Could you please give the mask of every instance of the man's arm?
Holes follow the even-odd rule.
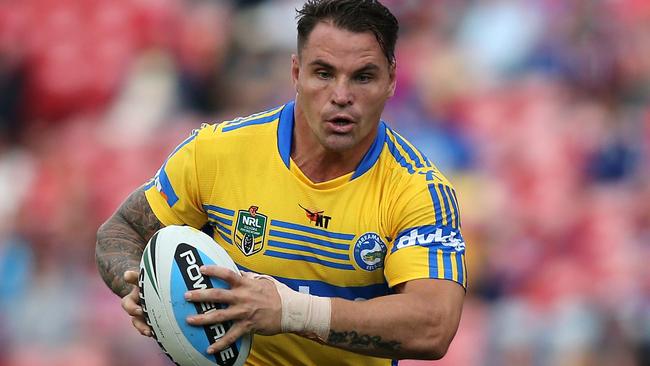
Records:
[[[127,198],[116,211],[99,229],[97,233],[96,252],[96,261],[100,274],[107,285],[114,293],[121,297],[126,296],[132,290],[132,285],[124,281],[124,275],[126,271],[139,271],[139,264],[142,254],[147,242],[152,235],[163,226],[152,211],[144,193],[144,189],[140,187]]]
[[[459,284],[447,280],[431,279],[418,279],[396,286],[396,294],[363,301],[352,301],[331,297],[331,314],[329,318],[329,335],[325,343],[332,346],[371,356],[400,359],[439,359],[443,357],[457,330],[460,319],[465,291]],[[281,324],[287,312],[295,317],[295,307],[284,308],[285,304],[303,303],[305,294],[301,294],[266,276],[254,276],[250,274],[239,277],[227,269],[214,266],[201,267],[202,274],[222,279],[230,285],[230,290],[219,289],[194,290],[187,293],[186,299],[195,302],[205,301],[227,303],[230,307],[209,313],[188,317],[188,322],[193,325],[206,325],[231,320],[237,321],[224,336],[209,347],[208,353],[215,353],[226,348],[244,333],[251,331],[259,334],[270,335],[281,333]],[[306,328],[297,332],[313,339],[314,333],[310,326],[303,324]],[[312,319],[315,303],[311,303],[308,318]]]
[[[372,356],[402,359],[406,358],[419,359],[439,359],[444,356],[457,330],[460,320],[465,292],[461,286],[451,281],[431,279],[420,279],[407,282],[396,287],[397,294],[377,298],[365,301],[351,301],[333,297],[331,304],[332,308],[330,332],[326,343],[336,347]]]

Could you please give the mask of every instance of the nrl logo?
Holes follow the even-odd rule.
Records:
[[[267,216],[258,212],[258,206],[252,206],[247,210],[239,210],[237,215],[236,226],[234,233],[234,241],[238,248],[247,256],[249,256],[259,252],[263,247],[264,238],[266,229],[267,220]]]

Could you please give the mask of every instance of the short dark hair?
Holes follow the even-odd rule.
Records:
[[[394,51],[398,35],[399,25],[397,20],[390,10],[376,0],[308,0],[301,9],[297,11],[297,46],[299,54],[311,33],[319,22],[332,22],[334,26],[356,33],[372,32],[376,38],[390,65],[395,63]]]

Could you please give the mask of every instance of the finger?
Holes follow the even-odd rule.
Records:
[[[240,271],[240,273],[243,277],[251,279],[255,279],[255,278],[259,277],[259,274],[252,272],[244,271]]]
[[[238,274],[227,268],[214,265],[206,265],[200,267],[200,270],[203,275],[219,278],[227,283],[232,287],[234,287],[239,284],[242,278]]]
[[[245,312],[243,309],[232,306],[225,309],[214,310],[206,313],[189,316],[186,319],[189,324],[198,326],[203,325],[209,325],[223,322],[233,320],[238,320],[244,318]]]
[[[255,280],[262,279],[266,279],[272,281],[274,281],[273,277],[252,272],[242,271],[240,271],[242,277],[249,279]]]
[[[239,321],[234,323],[232,327],[228,330],[224,336],[216,341],[208,347],[207,352],[209,354],[214,354],[227,348],[232,344],[233,344],[242,336],[250,331],[250,326],[248,322]]]
[[[123,277],[125,282],[126,282],[133,285],[138,285],[139,274],[137,271],[130,270],[126,271],[125,270]]]
[[[146,322],[147,321],[143,318],[145,317],[139,317],[136,316],[132,317],[132,322],[133,326],[141,333],[139,334],[150,337],[153,334],[151,329]]]
[[[220,303],[231,304],[235,301],[235,297],[231,290],[216,288],[210,288],[212,289],[196,290],[189,291],[185,293],[185,300],[192,302],[207,302]]]
[[[247,279],[258,280],[266,280],[270,282],[276,286],[278,286],[279,282],[274,278],[272,276],[255,273],[254,272],[240,271],[240,272],[242,276],[243,277]]]
[[[129,294],[123,297],[121,303],[122,307],[129,315],[134,316],[143,316],[143,311],[139,303],[139,289],[136,287],[134,287]]]

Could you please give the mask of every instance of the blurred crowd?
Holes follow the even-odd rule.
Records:
[[[402,22],[397,52],[398,89],[382,117],[422,149],[455,184],[461,204],[463,232],[468,244],[469,287],[460,328],[446,359],[433,364],[461,366],[590,365],[650,366],[650,1],[640,0],[384,0]],[[127,194],[151,177],[173,147],[202,122],[214,122],[263,110],[293,99],[289,54],[295,50],[295,10],[302,1],[130,0],[0,0],[0,362],[0,366],[81,365],[168,365],[155,343],[136,334],[114,295],[102,283],[94,264],[95,231]],[[406,361],[401,365],[426,365],[431,362]]]

